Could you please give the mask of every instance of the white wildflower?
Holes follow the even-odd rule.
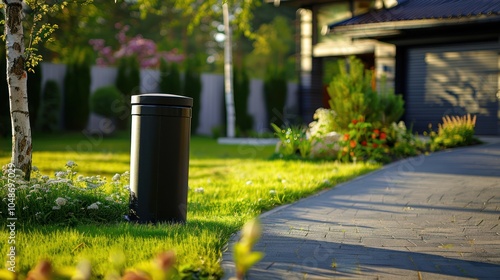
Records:
[[[68,168],[76,167],[77,166],[75,162],[70,160],[70,161],[67,162],[66,165]]]
[[[59,171],[55,173],[55,175],[57,178],[61,178],[66,176],[68,174],[64,171]]]
[[[37,189],[33,189],[28,192],[31,193],[38,192],[38,190]]]
[[[252,185],[253,182],[250,180],[249,179],[246,183],[246,185]]]
[[[331,184],[330,180],[326,179],[323,181],[323,184],[327,185],[331,185]]]
[[[78,183],[79,182],[84,181],[84,176],[83,175],[79,175],[77,178]]]
[[[59,206],[64,206],[66,204],[67,200],[65,198],[59,197],[55,200],[55,203]]]
[[[91,205],[86,208],[88,209],[99,209],[99,207],[97,203],[95,203],[91,204]]]
[[[275,195],[276,193],[276,191],[274,190],[270,190],[269,192],[271,195]]]
[[[116,182],[120,180],[121,178],[120,174],[116,174],[112,177],[112,181]]]
[[[38,197],[35,199],[39,200],[44,199],[42,197]]]
[[[45,175],[44,175],[40,178],[44,181],[45,181],[49,180],[49,176]]]
[[[39,171],[38,167],[36,166],[32,166],[32,171],[36,172]]]
[[[284,178],[282,181],[281,179],[281,183],[284,184],[287,182]]]
[[[61,209],[61,206],[57,205],[59,206],[53,206],[52,208],[53,210],[57,210]]]
[[[195,191],[197,193],[204,193],[204,188],[196,188]]]
[[[109,196],[105,198],[107,201],[114,201],[113,197],[111,196]]]

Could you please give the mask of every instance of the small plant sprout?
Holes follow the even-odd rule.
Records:
[[[252,248],[259,239],[262,231],[260,223],[258,219],[253,219],[245,224],[241,232],[241,238],[239,242],[235,243],[234,248],[234,260],[236,268],[236,277],[230,278],[233,280],[243,280],[249,269],[258,262],[264,257],[264,253],[260,252],[253,252]]]

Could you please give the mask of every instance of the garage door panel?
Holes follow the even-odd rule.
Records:
[[[469,113],[477,115],[478,119],[476,130],[476,134],[498,134],[498,101],[496,95],[498,91],[499,76],[498,43],[483,44],[472,44],[461,46],[446,46],[409,49],[409,67],[407,72],[406,117],[407,121],[414,122],[415,131],[426,131],[430,122],[435,126],[440,122],[442,117],[446,115],[462,115]]]

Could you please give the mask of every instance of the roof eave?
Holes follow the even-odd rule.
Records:
[[[467,24],[471,24],[493,22],[500,22],[500,17],[484,17],[480,18],[464,18],[442,19],[430,19],[414,20],[398,21],[375,23],[338,26],[334,26],[333,28],[329,28],[328,33],[331,34],[347,34],[354,38],[368,38],[388,36],[393,36],[398,34],[405,30],[430,28],[435,27],[458,26]]]

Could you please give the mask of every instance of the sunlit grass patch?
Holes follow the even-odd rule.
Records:
[[[70,188],[56,184],[47,196],[46,205],[31,203],[32,199],[18,198],[28,212],[18,222],[16,241],[18,268],[25,273],[44,257],[51,259],[55,267],[74,266],[82,259],[90,259],[95,278],[103,277],[111,267],[109,259],[111,253],[118,250],[126,255],[126,267],[152,259],[159,252],[171,249],[175,251],[178,261],[178,269],[202,277],[216,279],[222,276],[220,261],[225,243],[247,221],[265,211],[280,205],[292,202],[367,172],[377,169],[379,165],[363,164],[341,164],[329,161],[320,162],[268,160],[275,147],[229,146],[220,146],[212,139],[196,137],[192,139],[190,160],[187,223],[183,225],[133,225],[120,220],[127,212],[127,205],[122,203],[127,194],[119,191],[126,187],[126,176],[116,178],[115,173],[122,173],[128,170],[129,153],[127,145],[128,137],[109,138],[113,145],[108,145],[105,138],[102,143],[105,152],[74,152],[55,149],[56,145],[51,138],[44,151],[44,140],[38,142],[40,150],[34,152],[34,164],[38,166],[41,174],[48,174],[53,179],[58,176],[68,179],[67,166],[67,160],[74,160],[78,165],[74,170],[79,172],[72,175],[73,184],[82,188],[86,187],[85,178],[96,179],[95,175],[100,174],[99,180],[105,182],[98,190],[103,192],[83,201],[74,212],[79,211],[84,215],[92,211],[104,211],[106,203],[116,202],[118,206],[104,216],[116,217],[105,223],[101,220],[88,222],[83,218],[78,221],[53,224],[51,219],[40,221],[28,217],[40,211],[36,208],[44,208],[51,215],[58,215],[64,207],[74,207],[70,203],[78,193]],[[0,233],[0,244],[1,252],[8,252],[8,231],[3,229]],[[76,137],[67,141],[60,139],[60,146],[78,144],[80,140]],[[96,209],[87,209],[97,197],[101,202]],[[8,163],[8,157],[0,157],[1,164]],[[28,193],[18,192],[26,196],[33,186],[26,186]],[[57,202],[57,198],[64,198],[66,203]],[[108,198],[114,193],[116,197]]]

